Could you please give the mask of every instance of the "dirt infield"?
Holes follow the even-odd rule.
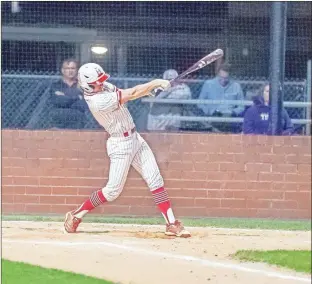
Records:
[[[124,284],[183,284],[220,283],[224,284],[245,283],[261,284],[298,283],[311,283],[310,276],[258,263],[241,263],[232,259],[230,255],[240,249],[311,249],[311,232],[229,229],[201,228],[190,228],[193,235],[190,239],[178,239],[167,237],[163,234],[164,227],[158,226],[95,224],[82,223],[78,234],[70,235],[62,233],[62,223],[52,222],[35,222],[3,221],[2,226],[2,257],[10,260],[23,261],[28,263],[80,273],[105,279]]]

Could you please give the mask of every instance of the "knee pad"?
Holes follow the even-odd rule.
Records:
[[[102,191],[104,196],[108,202],[114,201],[121,193],[122,192],[122,188],[113,188],[106,187],[102,188]]]

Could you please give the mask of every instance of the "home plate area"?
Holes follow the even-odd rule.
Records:
[[[235,260],[230,256],[238,250],[247,249],[269,250],[274,249],[311,249],[310,232],[234,229],[210,228],[188,228],[192,234],[191,238],[184,239],[165,236],[164,232],[165,226],[101,224],[81,223],[78,234],[63,234],[63,223],[55,222],[3,221],[2,226],[2,252],[3,258],[16,261],[21,261],[46,267],[65,270],[105,279],[115,283],[128,284],[157,284],[230,283],[276,284],[281,283],[311,283],[310,276],[260,263],[243,263]]]

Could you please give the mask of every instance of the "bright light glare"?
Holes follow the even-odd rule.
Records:
[[[108,49],[106,47],[102,46],[93,46],[92,48],[91,46],[91,51],[96,54],[100,54],[98,55],[104,54],[106,53]]]

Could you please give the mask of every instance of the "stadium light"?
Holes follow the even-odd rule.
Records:
[[[105,54],[108,50],[105,46],[92,46],[91,49],[92,52],[96,54],[101,55]]]

